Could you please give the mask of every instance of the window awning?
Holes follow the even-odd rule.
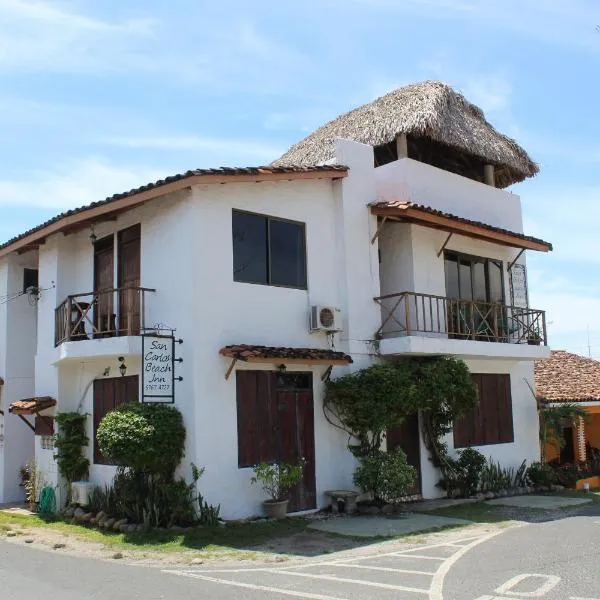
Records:
[[[478,239],[496,244],[528,250],[547,252],[552,250],[552,244],[543,240],[480,222],[471,220],[437,210],[433,208],[404,201],[385,201],[370,204],[371,213],[382,218],[406,222]]]
[[[353,362],[350,356],[341,352],[325,349],[296,348],[286,347],[272,347],[252,345],[232,345],[221,348],[220,353],[222,356],[246,362],[257,363],[288,364],[304,364],[345,365]]]
[[[44,397],[40,397],[28,398],[16,401],[10,404],[9,409],[9,413],[17,415],[35,415],[44,410],[54,407],[57,403],[55,399],[46,396]]]

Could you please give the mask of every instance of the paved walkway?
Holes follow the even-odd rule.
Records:
[[[323,520],[312,523],[309,528],[325,532],[354,537],[402,536],[423,531],[429,531],[450,526],[469,525],[470,521],[459,519],[415,513],[409,513],[404,515],[392,516],[362,516],[340,517]]]
[[[593,499],[583,498],[573,498],[561,496],[528,495],[518,496],[499,498],[487,501],[487,504],[494,505],[507,506],[531,509],[539,509],[550,510],[574,506],[591,503]]]

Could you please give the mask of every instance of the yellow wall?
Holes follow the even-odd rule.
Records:
[[[592,447],[600,448],[600,414],[591,414],[591,420],[585,424],[585,429],[586,439]]]

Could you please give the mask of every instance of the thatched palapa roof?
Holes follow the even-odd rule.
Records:
[[[504,187],[523,180],[536,174],[540,169],[516,141],[498,132],[486,119],[482,110],[468,101],[463,95],[453,90],[449,85],[436,81],[428,81],[405,86],[340,116],[320,128],[293,146],[272,164],[277,166],[322,164],[334,158],[334,145],[337,138],[349,139],[376,147],[393,142],[400,133],[421,138],[426,137],[445,146],[477,158],[483,162],[496,166],[496,186]]]

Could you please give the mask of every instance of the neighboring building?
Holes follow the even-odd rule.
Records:
[[[562,403],[575,403],[589,413],[588,422],[581,420],[577,426],[567,423],[563,429],[565,446],[559,449],[549,444],[545,449],[545,457],[547,461],[557,460],[562,464],[589,461],[594,463],[594,469],[600,468],[600,361],[561,350],[553,351],[549,359],[535,363],[535,386],[537,399],[541,404],[558,405]]]
[[[465,359],[480,391],[480,407],[447,437],[450,449],[473,445],[506,465],[539,459],[536,406],[528,386],[533,384],[533,361],[548,356],[544,311],[528,308],[523,250],[550,251],[550,244],[523,234],[520,198],[501,189],[535,174],[538,168],[517,144],[492,128],[481,111],[443,83],[429,82],[406,87],[336,119],[296,145],[270,167],[190,171],[64,214],[0,246],[0,273],[38,268],[39,291],[0,305],[0,318],[9,325],[0,349],[5,385],[2,405],[13,412],[50,414],[77,409],[91,414],[88,431],[91,441],[101,416],[120,402],[141,398],[141,332],[146,328],[172,328],[183,343],[177,346],[176,406],[183,412],[188,434],[182,473],[188,474],[191,461],[207,468],[199,486],[209,502],[221,504],[225,519],[258,514],[263,494],[250,484],[251,465],[261,460],[307,458],[306,476],[291,500],[292,510],[309,510],[325,505],[324,490],[351,488],[354,460],[347,449],[348,437],[325,420],[322,404],[324,382],[333,368],[332,377],[398,356],[451,354]],[[389,445],[400,444],[420,471],[419,489],[425,497],[438,496],[437,474],[428,461],[415,414],[399,431],[390,432]],[[4,479],[0,500],[14,500],[16,473],[32,447],[32,434],[12,413],[4,426],[17,434],[24,450],[12,452],[5,432]],[[49,482],[58,483],[50,437],[35,435],[35,455]],[[92,440],[89,450],[92,483],[108,482],[114,473]],[[11,387],[19,367],[26,383]],[[7,295],[16,290],[17,275],[9,280]],[[30,396],[39,399],[22,405],[14,403]],[[37,423],[47,434],[47,419]]]

